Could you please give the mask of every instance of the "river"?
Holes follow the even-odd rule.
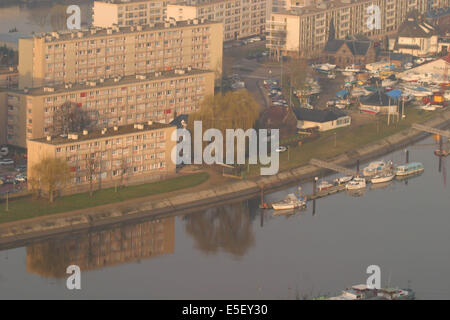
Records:
[[[434,142],[431,137],[410,147],[410,161],[419,161],[425,164],[425,173],[405,181],[396,181],[382,189],[368,188],[363,196],[355,197],[342,192],[316,201],[314,215],[311,201],[306,211],[290,216],[273,217],[270,211],[260,212],[257,199],[227,205],[188,215],[178,215],[162,219],[129,223],[72,235],[32,242],[26,247],[0,251],[0,298],[114,298],[173,299],[302,299],[324,294],[337,294],[342,289],[354,284],[365,283],[368,276],[365,271],[369,265],[379,265],[382,285],[409,287],[415,291],[418,299],[450,299],[450,278],[445,275],[450,268],[450,198],[445,179],[445,161],[440,174],[437,156],[433,155]],[[76,263],[81,269],[81,290],[69,291],[66,287],[66,267]],[[267,195],[267,201],[279,200],[298,187],[291,187],[284,190]],[[383,157],[396,163],[404,162],[404,151],[400,150]],[[303,184],[303,190],[309,192],[313,189],[311,184]]]

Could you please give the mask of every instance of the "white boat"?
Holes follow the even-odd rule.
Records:
[[[437,109],[436,106],[435,106],[430,103],[427,104],[419,107],[419,109],[429,111],[435,111]]]
[[[272,204],[272,208],[275,210],[289,210],[298,208],[302,208],[306,206],[306,199],[303,197],[298,197],[294,194],[288,194],[284,201],[276,202]]]
[[[343,176],[345,177],[336,178],[334,181],[335,184],[337,185],[341,185],[346,184],[352,180],[353,178],[353,176]]]
[[[366,181],[365,179],[360,177],[356,177],[346,185],[346,189],[349,190],[357,190],[366,188]]]
[[[332,73],[331,73],[329,75],[328,73],[328,78],[331,79],[336,79],[336,74]]]
[[[375,175],[375,176],[371,178],[371,182],[374,184],[380,183],[384,183],[389,182],[393,180],[395,176],[395,174],[391,173],[385,173],[387,174],[383,174]]]
[[[412,175],[420,173],[424,171],[424,167],[422,163],[416,162],[412,163],[410,163],[405,165],[399,166],[396,168],[395,172],[396,176],[403,176]]]
[[[344,72],[348,72],[357,73],[361,71],[360,68],[359,68],[354,65],[349,66],[345,67]]]
[[[327,73],[335,69],[336,67],[336,65],[334,65],[326,63],[327,64],[323,64],[315,66],[317,71],[320,72]]]
[[[327,181],[323,180],[318,184],[318,190],[320,191],[324,191],[330,189],[334,187],[335,186]]]
[[[363,172],[364,176],[373,176],[387,169],[387,163],[384,161],[374,161],[376,162],[371,162],[367,167],[363,169]]]

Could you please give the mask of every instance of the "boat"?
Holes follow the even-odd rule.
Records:
[[[414,162],[404,165],[398,166],[395,171],[396,176],[404,176],[411,175],[423,172],[424,171],[424,167],[422,163],[418,162]]]
[[[359,285],[355,285],[342,291],[341,295],[333,297],[328,298],[324,297],[320,297],[321,300],[325,299],[330,300],[415,300],[415,295],[414,291],[410,289],[388,288],[373,288],[369,287],[365,284],[361,284]]]
[[[330,79],[336,79],[336,74],[332,73],[329,73],[327,77]]]
[[[327,181],[323,180],[318,184],[318,189],[319,191],[323,191],[328,190],[334,187],[335,186]]]
[[[371,179],[371,183],[373,184],[390,182],[391,181],[395,178],[395,174],[391,173],[385,173],[383,174],[378,174],[372,177]]]
[[[366,181],[365,179],[360,177],[357,177],[353,179],[353,180],[346,184],[346,189],[349,190],[357,190],[366,188]]]
[[[316,65],[315,67],[318,72],[323,73],[328,73],[336,68],[336,65],[334,65],[326,63],[327,64]]]
[[[306,207],[306,198],[302,196],[297,197],[295,194],[291,193],[292,194],[288,194],[286,198],[282,201],[273,203],[271,207],[275,210],[290,210],[298,208],[302,208]]]
[[[450,150],[444,150],[436,149],[434,152],[435,155],[438,156],[446,157],[450,154]]]
[[[431,104],[432,103],[426,103],[428,104],[419,107],[418,109],[429,111],[434,111],[438,108],[436,106]]]
[[[353,178],[353,176],[346,176],[342,177],[334,179],[335,186],[336,185],[341,185],[346,184],[352,180]]]
[[[384,161],[374,161],[376,162],[371,162],[367,167],[363,169],[363,172],[364,176],[373,176],[387,169],[388,166],[386,162]]]

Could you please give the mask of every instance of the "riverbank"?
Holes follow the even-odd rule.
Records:
[[[0,226],[0,245],[15,242],[23,242],[34,238],[106,225],[133,219],[141,219],[149,217],[157,217],[173,214],[177,211],[188,213],[233,200],[247,199],[259,195],[262,186],[267,191],[272,191],[293,183],[298,184],[312,179],[316,176],[326,174],[327,171],[311,165],[307,165],[284,171],[274,176],[260,177],[225,184],[205,190],[166,197],[157,200],[146,198],[142,198],[80,210],[2,224]],[[357,160],[364,161],[384,155],[397,149],[402,148],[424,138],[427,134],[410,128],[358,148],[324,160],[344,166],[354,165]],[[441,112],[432,119],[422,123],[427,126],[438,128],[446,127],[450,121],[450,110]]]

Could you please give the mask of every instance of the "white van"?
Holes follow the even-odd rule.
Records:
[[[9,151],[8,147],[4,146],[5,147],[1,147],[0,150],[0,154],[1,156],[5,156],[8,155]]]

